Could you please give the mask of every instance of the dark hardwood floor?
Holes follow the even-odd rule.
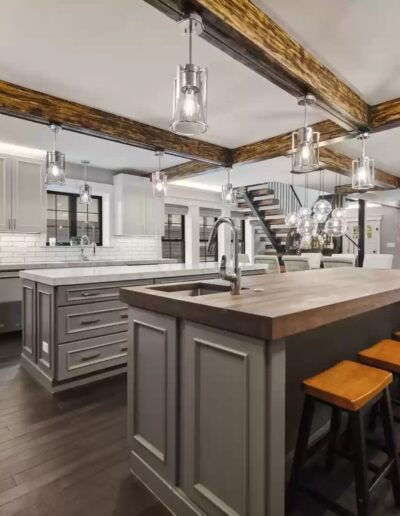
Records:
[[[170,514],[129,471],[126,438],[126,384],[123,376],[53,396],[49,394],[19,367],[20,334],[0,337],[0,516],[166,516]],[[308,466],[307,481],[314,486],[318,486],[333,499],[354,510],[355,504],[352,465],[343,459],[339,461],[333,476],[327,476],[323,468],[325,454],[319,454]],[[375,492],[372,499],[373,506],[371,516],[400,516],[400,510],[394,507],[390,484],[386,480]],[[292,516],[329,516],[334,515],[306,496],[300,495],[299,506]],[[396,426],[400,437],[400,425]]]
[[[170,514],[129,471],[126,438],[126,384],[124,376],[54,396],[49,394],[19,367],[20,335],[14,334],[0,338],[0,515],[37,516],[166,516]]]

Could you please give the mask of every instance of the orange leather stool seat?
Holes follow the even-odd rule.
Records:
[[[384,339],[367,349],[360,351],[358,355],[359,360],[365,364],[384,369],[393,373],[400,374],[400,342],[389,339]]]

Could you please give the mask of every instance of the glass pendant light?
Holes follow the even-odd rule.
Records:
[[[57,134],[61,129],[60,127],[53,124],[50,124],[50,129],[53,133],[54,136],[53,141],[53,150],[47,152],[46,157],[46,168],[45,185],[65,185],[65,154],[61,152],[56,150],[56,144]]]
[[[222,186],[222,198],[223,204],[228,206],[235,205],[236,203],[236,192],[230,180],[230,175],[232,168],[230,167],[226,167],[227,175],[227,179],[228,179],[227,183]]]
[[[161,159],[164,154],[163,150],[157,150],[155,153],[156,156],[158,156],[158,170],[152,173],[151,180],[152,180],[153,196],[156,197],[166,197],[167,193],[167,177],[165,173],[161,169]]]
[[[345,220],[346,219],[336,218],[330,218],[326,223],[325,228],[324,230],[327,235],[331,237],[341,237],[346,233],[347,229],[347,224]]]
[[[207,69],[197,66],[192,63],[192,38],[193,34],[200,35],[203,30],[203,25],[201,16],[195,13],[192,13],[180,23],[183,25],[183,33],[189,37],[189,63],[184,66],[179,65],[177,71],[177,76],[175,82],[175,86],[173,108],[173,119],[170,128],[172,132],[188,136],[198,135],[206,132],[208,127],[207,124]]]
[[[82,160],[81,162],[84,167],[84,183],[80,185],[79,190],[79,202],[82,204],[89,204],[93,201],[92,200],[91,188],[87,182],[87,166],[90,162],[86,160]]]
[[[345,208],[341,207],[337,208],[335,208],[332,213],[332,218],[338,219],[342,219],[345,218],[345,214],[346,214]]]
[[[296,228],[298,219],[298,214],[293,210],[295,206],[293,197],[292,196],[291,207],[292,211],[288,212],[285,218],[285,224],[290,228]],[[292,191],[294,191],[294,174],[295,173],[291,172],[292,176]]]
[[[358,136],[358,139],[362,141],[362,156],[352,161],[352,188],[356,190],[366,190],[372,188],[374,185],[374,160],[369,158],[365,154],[365,140],[369,138],[369,133],[363,133]]]
[[[314,217],[321,223],[325,222],[332,210],[332,205],[328,200],[323,197],[325,193],[324,182],[324,177],[325,171],[320,171],[320,198],[314,205],[313,209],[314,213]]]
[[[319,133],[313,131],[312,127],[307,127],[307,106],[315,103],[315,96],[308,94],[298,100],[298,105],[304,106],[304,127],[292,133],[292,170],[298,173],[305,173],[315,171],[319,169]]]

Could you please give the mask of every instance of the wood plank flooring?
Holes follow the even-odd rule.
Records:
[[[115,378],[89,386],[53,396],[48,393],[19,367],[20,334],[0,337],[0,516],[166,516],[170,514],[129,471],[126,438],[126,382],[124,377]],[[308,466],[307,481],[315,486],[319,485],[323,491],[347,507],[354,509],[354,489],[352,465],[346,461],[339,461],[333,476],[327,476],[323,468],[325,456],[322,452]],[[383,482],[373,495],[373,508],[371,516],[400,516],[400,510],[394,507],[389,481]],[[305,496],[299,496],[299,508],[292,516],[330,516],[334,514]],[[400,436],[400,425],[395,426]]]
[[[49,394],[19,367],[20,336],[16,334],[6,337],[0,337],[0,516],[7,516],[166,516],[170,514],[129,471],[126,438],[126,380],[123,376],[54,396]]]

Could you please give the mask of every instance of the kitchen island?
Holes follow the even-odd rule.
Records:
[[[128,316],[128,420],[132,472],[144,482],[174,514],[197,515],[284,516],[285,477],[295,442],[302,405],[301,381],[345,358],[355,359],[357,351],[391,335],[400,325],[400,271],[371,270],[343,268],[309,271],[244,279],[240,296],[232,296],[226,283],[219,281],[195,282],[191,284],[138,287],[122,289],[121,300],[130,305]],[[318,415],[314,439],[326,431],[327,414],[322,410]]]
[[[218,277],[218,269],[215,264],[210,263],[194,268],[179,264],[164,264],[154,265],[110,266],[33,270],[25,270],[18,273],[22,279],[23,337],[22,366],[51,392],[57,392],[125,372],[127,357],[127,305],[119,300],[119,289],[123,287],[190,280],[211,279]],[[262,274],[266,271],[263,265],[249,265],[244,268],[244,274]]]

